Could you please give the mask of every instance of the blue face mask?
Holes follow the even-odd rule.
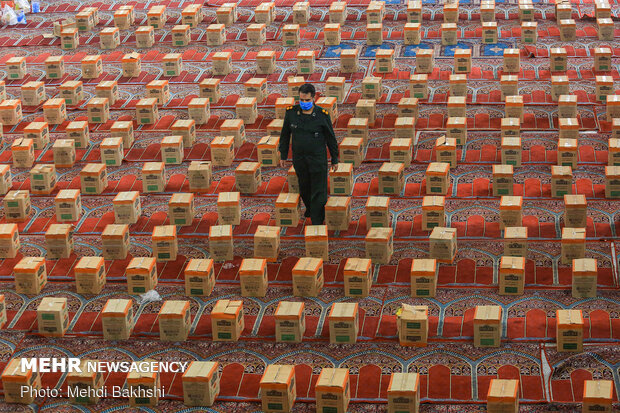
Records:
[[[301,109],[305,111],[310,110],[313,106],[313,101],[307,102],[300,101],[300,105]]]

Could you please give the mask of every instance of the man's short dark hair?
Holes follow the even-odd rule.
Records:
[[[304,83],[299,89],[299,93],[303,93],[307,94],[308,92],[314,99],[316,92],[316,90],[313,84],[308,83]]]

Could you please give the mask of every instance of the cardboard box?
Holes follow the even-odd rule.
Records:
[[[63,123],[66,119],[66,109],[65,100],[61,98],[54,98],[46,101],[43,105],[44,120],[49,124],[55,125]],[[12,124],[7,122],[3,122],[6,124]],[[5,100],[5,105],[8,101]],[[20,118],[21,116],[21,109],[20,111]]]
[[[213,65],[212,67],[212,71],[214,75],[220,75],[220,76],[229,74],[232,70],[232,52],[215,52],[212,56]]]
[[[445,223],[445,197],[441,196],[424,196],[422,203],[422,230],[429,231],[436,227],[443,227]]]
[[[65,130],[67,139],[71,139],[74,143],[74,148],[87,148],[89,144],[89,138],[90,138],[88,122],[86,121],[72,121],[66,126]]]
[[[31,210],[31,203],[29,191],[25,190],[10,190],[3,199],[3,203],[5,219],[8,222],[23,222],[29,219],[29,217]]]
[[[216,11],[216,19],[217,23],[223,24],[227,27],[229,27],[235,23],[237,19],[237,3],[225,3],[219,7]],[[230,7],[231,4],[235,6]]]
[[[620,139],[620,118],[613,118],[612,121],[612,137],[615,139]]]
[[[299,185],[294,166],[292,166],[288,169],[287,174],[287,176],[288,192],[293,193],[299,193]]]
[[[190,331],[192,322],[191,316],[190,303],[189,301],[172,300],[165,300],[158,314],[160,341],[174,341],[172,342],[186,341]]]
[[[390,227],[390,218],[389,205],[390,201],[389,197],[377,196],[369,196],[365,205],[366,213],[366,225],[367,229],[374,227]]]
[[[396,313],[397,334],[399,338],[399,342],[401,346],[412,346],[421,347],[426,346],[428,334],[428,306],[416,306],[403,303]]]
[[[491,379],[487,396],[487,411],[490,413],[519,413],[519,380]]]
[[[73,252],[74,244],[73,234],[74,230],[73,226],[70,224],[51,224],[45,234],[47,253],[46,257],[49,259],[69,258]]]
[[[499,273],[498,277],[499,281],[499,295],[522,295],[525,281],[525,258],[523,257],[502,256],[500,262]]]
[[[100,36],[100,49],[113,49],[117,48],[120,44],[120,30],[116,27],[109,27],[101,30],[99,34]]]
[[[495,0],[485,0],[480,5],[480,20],[483,22],[488,22],[495,21],[496,18],[495,13]]]
[[[183,161],[184,153],[183,140],[183,136],[166,136],[162,138],[160,145],[160,150],[162,162],[163,160],[165,164],[181,164]]]
[[[315,52],[311,50],[299,50],[296,57],[297,61],[297,74],[312,74],[315,70],[315,61],[316,59]]]
[[[335,46],[340,45],[341,41],[341,27],[340,23],[329,23],[324,26],[323,30],[324,40],[324,44],[327,46]]]
[[[524,117],[524,109],[523,96],[506,96],[505,101],[505,117],[519,118],[523,123]]]
[[[379,194],[400,194],[404,187],[404,165],[401,163],[384,162],[378,172],[378,183],[379,187],[378,190]]]
[[[614,38],[614,23],[612,19],[608,18],[598,18],[597,21],[598,35],[598,39],[602,41],[612,41]]]
[[[133,16],[133,5],[128,7],[132,7],[132,9],[117,9],[114,13],[113,18],[114,22],[114,26],[122,30],[125,30],[130,28],[134,21]]]
[[[349,119],[347,125],[347,136],[354,138],[362,138],[362,146],[366,146],[368,142],[369,128],[369,118],[359,118],[355,117]]]
[[[369,46],[378,46],[383,44],[383,23],[368,23],[366,26],[366,44]]]
[[[393,230],[391,227],[385,228],[380,228],[371,228],[368,232],[365,239],[365,243],[366,257],[371,259],[374,264],[387,264],[390,262],[393,252]]]
[[[345,24],[347,17],[347,3],[344,1],[335,1],[330,4],[329,9],[329,22],[334,23]]]
[[[364,151],[363,138],[346,138],[341,141],[339,148],[339,160],[342,162],[351,164],[355,167],[359,166],[362,162],[364,157]]]
[[[275,334],[276,342],[295,342],[297,343],[302,342],[306,327],[305,314],[304,315],[305,304],[301,302],[280,301],[278,304],[274,314],[275,324]]]
[[[262,50],[257,53],[256,58],[256,74],[271,74],[275,72],[276,68],[276,55],[275,51],[269,50]]]
[[[275,3],[271,2],[263,2],[258,5],[255,9],[255,22],[259,23],[263,23],[268,25],[274,22],[275,18]]]
[[[323,287],[324,282],[323,265],[323,259],[319,258],[305,257],[301,257],[292,269],[293,293],[294,296],[310,297],[317,297]]]
[[[275,202],[275,207],[276,225],[283,227],[297,227],[301,218],[300,199],[300,195],[296,193],[280,193]]]
[[[125,340],[129,338],[134,326],[134,314],[131,300],[125,299],[108,299],[101,313],[103,335],[105,340]]]
[[[144,98],[139,100],[136,104],[136,119],[138,124],[152,124],[156,123],[159,119],[159,115],[156,98]]]
[[[278,152],[279,140],[279,135],[277,136],[266,136],[260,139],[257,145],[258,160],[261,167],[266,167],[277,166],[280,159],[280,153]]]
[[[304,228],[304,235],[306,256],[328,260],[329,255],[328,236],[328,229],[327,225],[306,225]]]
[[[418,373],[398,373],[394,372],[391,375],[387,391],[388,403],[388,413],[407,412],[418,413],[419,411],[420,396],[419,391],[419,377]]]
[[[376,118],[376,99],[360,99],[356,102],[355,109],[355,118],[366,118],[369,126],[374,126]],[[332,121],[336,119],[332,117]]]
[[[194,98],[190,100],[188,106],[188,110],[189,118],[193,120],[198,124],[205,124],[209,121],[210,117],[210,103],[208,98]]]
[[[188,24],[180,24],[172,27],[172,44],[175,46],[186,46],[192,42],[191,34],[191,26]],[[224,25],[214,24],[210,24],[207,28],[207,45],[212,46],[220,46],[224,41],[217,43],[213,42],[215,36],[213,36],[213,26],[222,27],[220,28],[224,29]],[[224,39],[226,38],[226,34],[225,30],[219,34],[223,34]]]
[[[350,397],[349,376],[349,370],[341,368],[336,369],[330,368],[323,368],[315,385],[316,402],[317,406],[317,411],[324,412],[345,413],[348,409]]]
[[[555,6],[555,15],[556,21],[573,18],[572,17],[572,4],[569,2],[558,2]]]
[[[39,150],[45,149],[49,142],[49,127],[47,122],[31,122],[25,126],[23,130],[23,137],[26,139],[31,139],[33,143],[34,149]]]
[[[146,359],[136,362],[138,368],[127,373],[126,386],[130,393],[129,400],[129,405],[133,407],[140,406],[155,406],[158,404],[159,396],[160,381],[159,372],[151,372],[148,367],[153,360]],[[146,397],[138,397],[140,389],[142,391],[147,391]]]
[[[515,166],[520,168],[522,159],[521,138],[519,137],[501,137],[501,152],[502,164]]]
[[[591,298],[597,296],[597,284],[598,280],[597,265],[597,260],[590,258],[582,258],[578,259],[573,259],[572,264],[572,296],[575,298]]]
[[[175,136],[182,136],[183,148],[190,148],[195,144],[196,134],[195,121],[191,119],[179,119],[173,123],[170,129]]]
[[[44,297],[41,301],[37,308],[37,321],[39,334],[49,337],[63,337],[68,328],[69,316],[67,306],[67,298],[53,297]]]
[[[167,19],[167,11],[165,5],[157,5],[150,8],[147,13],[148,24],[156,29],[160,29],[164,27],[166,23]]]
[[[558,101],[560,95],[566,95],[570,94],[569,81],[568,76],[563,75],[561,76],[551,76],[551,94],[553,101]]]
[[[243,302],[241,301],[223,299],[217,301],[211,312],[212,332],[212,337],[213,341],[237,341],[241,335],[244,328],[244,321]]]
[[[14,272],[15,286],[16,292],[20,294],[33,295],[38,295],[47,283],[47,276],[45,262],[45,258],[41,257],[24,257],[16,264],[13,270]],[[19,247],[19,238],[16,239],[17,246],[13,248],[16,251]],[[17,233],[17,228],[15,228],[15,233]],[[13,257],[6,257],[9,258],[15,258]]]
[[[467,74],[450,74],[449,78],[450,94],[452,96],[467,96]]]
[[[59,79],[63,77],[65,73],[65,69],[64,58],[63,56],[49,56],[45,61],[45,67],[46,75],[47,79]],[[2,98],[5,99],[6,97]]]
[[[418,104],[418,98],[400,98],[397,108],[398,112],[397,113],[398,117],[411,117],[417,120],[419,111]]]
[[[457,23],[459,18],[459,2],[450,2],[444,4],[443,8],[443,12],[444,22]]]
[[[20,247],[20,242],[18,229],[17,224],[12,223],[10,224],[0,224],[0,258],[15,258]]]
[[[521,24],[521,42],[526,43],[532,43],[532,44],[536,43],[538,39],[537,22],[532,22],[528,21]]]
[[[382,77],[367,76],[362,81],[362,99],[375,99],[377,100],[381,98],[382,92]]]
[[[612,95],[615,93],[614,88],[614,82],[613,77],[609,76],[596,76],[596,96],[597,100],[605,102],[608,95]]]
[[[417,22],[409,22],[405,24],[403,31],[404,41],[404,45],[415,45],[420,44],[421,40],[421,23]]]
[[[330,195],[351,195],[353,186],[353,165],[346,163],[339,163],[334,171],[329,173],[329,181]]]
[[[113,200],[115,223],[120,224],[135,224],[141,215],[141,203],[139,191],[129,191],[127,192],[119,192]]]
[[[499,347],[502,333],[501,329],[502,323],[502,308],[499,306],[487,306],[479,305],[475,307],[473,325],[474,323],[474,346],[478,348],[485,347]]]
[[[455,73],[470,73],[472,65],[472,53],[471,49],[460,49],[456,48],[454,52],[454,69]]]
[[[562,197],[568,194],[572,194],[572,170],[570,166],[552,166],[551,169],[552,174],[551,187],[551,197]]]
[[[501,100],[505,100],[507,96],[519,95],[519,88],[518,75],[501,75],[500,79],[501,95]]]
[[[450,164],[450,168],[455,168],[457,165],[457,146],[456,139],[452,138],[448,138],[445,136],[440,136],[436,141],[435,147],[435,151],[436,157],[437,162],[442,162]]]
[[[8,79],[12,80],[16,79],[21,80],[26,76],[27,71],[26,58],[22,56],[18,57],[12,57],[7,60],[5,64],[5,71],[6,69]]]
[[[346,197],[330,196],[325,206],[326,222],[329,230],[341,230],[345,231],[348,230],[351,217],[351,201],[350,197]]]
[[[257,162],[243,162],[235,169],[235,178],[236,188],[240,193],[249,194],[256,193],[262,182],[260,164]]]
[[[129,77],[127,78],[137,77],[141,74],[142,70],[142,57],[139,53],[134,52],[126,54],[122,57],[122,73],[123,77]],[[154,31],[150,26],[144,29],[151,33]],[[136,31],[136,37],[137,43],[139,38],[139,31]],[[150,46],[142,46],[145,47],[152,47]]]
[[[215,283],[215,279],[213,263],[213,259],[190,259],[184,270],[185,288],[185,294],[188,296],[207,296],[211,295]]]
[[[245,297],[265,297],[268,285],[267,264],[267,259],[247,258],[242,260],[239,270],[239,277],[241,289],[241,295]]]
[[[66,381],[66,387],[72,391],[71,396],[67,396],[72,404],[95,404],[99,402],[102,389],[104,385],[104,375],[99,372],[89,370],[89,364],[98,361],[82,359],[80,362],[80,372],[76,371],[71,371],[67,374]]]
[[[157,98],[157,105],[164,105],[170,99],[170,95],[169,84],[168,80],[156,80],[149,82],[146,86],[146,98]]]
[[[223,45],[226,40],[226,26],[223,24],[218,24],[214,23],[207,26],[207,46],[219,46]],[[181,36],[179,34],[179,39],[177,43],[186,43],[184,44],[177,44],[180,46],[186,46],[189,42],[189,28],[188,26],[187,35],[185,35],[183,40],[181,40]]]
[[[209,406],[213,405],[220,391],[220,381],[219,362],[196,361],[192,361],[182,376],[183,396],[183,404],[187,406]]]
[[[232,225],[240,225],[240,192],[219,192],[217,202],[218,222],[221,226],[225,224]]]
[[[564,227],[562,231],[561,258],[560,262],[563,264],[572,264],[573,260],[576,259],[585,258],[586,242],[586,228],[570,228]]]
[[[442,23],[441,28],[441,43],[443,46],[452,45],[456,45],[458,36],[457,35],[457,23]]]
[[[55,188],[57,180],[55,166],[52,164],[36,164],[30,171],[30,191],[34,194],[50,194]]]
[[[343,275],[344,279],[344,292],[346,297],[366,297],[369,295],[373,280],[372,264],[371,259],[365,258],[348,258],[345,264]]]
[[[512,137],[520,137],[521,130],[520,125],[520,119],[516,118],[501,118],[501,138]]]
[[[575,41],[576,37],[576,24],[575,20],[571,19],[562,19],[564,20],[559,20],[560,38],[562,42],[568,42]]]
[[[556,334],[557,352],[583,352],[583,334],[584,322],[582,312],[582,310],[556,310]]]
[[[413,137],[406,137],[407,134],[415,136],[415,131],[412,126],[415,122],[415,118],[399,117],[396,121],[395,129],[396,137],[392,139],[389,146],[390,158],[390,162],[395,163],[402,163],[405,167],[411,166],[413,142]]]
[[[244,123],[251,124],[255,123],[258,115],[257,106],[257,99],[254,97],[249,97],[245,98],[239,98],[235,106],[236,108],[236,117],[244,121]]]
[[[412,23],[422,23],[422,4],[421,0],[409,0],[407,4],[407,10],[406,8],[407,16],[407,22]]]
[[[340,52],[340,69],[341,73],[356,73],[359,69],[359,49],[345,49]]]
[[[375,67],[377,72],[382,73],[393,73],[395,65],[394,50],[392,49],[377,49],[375,56]]]
[[[585,380],[584,383],[582,410],[583,413],[596,412],[612,413],[613,409],[612,403],[613,403],[614,388],[612,380],[602,380]]]
[[[428,74],[414,74],[410,76],[409,86],[409,90],[410,96],[420,99],[428,99]],[[418,65],[415,70],[419,72],[419,60],[416,60]],[[423,50],[417,50],[416,54],[421,51]]]
[[[164,72],[165,76],[179,76],[183,71],[183,65],[182,54],[178,53],[171,53],[164,55],[163,59]]]
[[[504,229],[507,227],[516,227],[522,225],[523,199],[521,196],[502,196],[500,200],[500,206],[499,204],[500,214],[499,216],[500,220],[500,229]]]
[[[89,163],[80,171],[81,189],[82,193],[91,194],[100,194],[105,190],[108,184],[108,178],[105,164]]]
[[[440,262],[447,262],[452,263],[456,257],[457,249],[457,240],[456,229],[443,227],[434,227],[429,238],[430,247],[429,252],[430,258],[433,258]]]
[[[462,96],[450,96],[448,99],[448,117],[455,117],[466,118],[467,114],[466,112],[467,106],[466,98]]]
[[[450,179],[449,174],[450,164],[441,162],[431,162],[427,168],[426,173],[426,194],[431,195],[435,194],[446,195],[450,184]]]
[[[235,148],[241,147],[244,141],[245,143],[245,130],[244,123],[243,119],[227,119],[221,124],[220,128],[220,132],[222,136],[235,136],[234,143]]]
[[[189,189],[193,192],[205,192],[209,191],[212,183],[212,163],[209,161],[191,161],[188,170]]]
[[[10,166],[6,164],[0,166],[0,194],[4,195],[8,193],[12,186],[12,178]]]
[[[515,49],[511,48],[509,49],[504,49],[503,54],[503,73],[520,73],[520,49]]]
[[[158,262],[169,261],[175,261],[178,253],[178,248],[177,231],[175,225],[162,225],[160,226],[155,226],[152,235],[152,248],[153,254],[157,259]]]
[[[155,288],[158,282],[156,259],[152,257],[141,257],[137,258],[132,258],[132,259],[126,268],[126,274],[128,290],[129,294],[143,294]]]
[[[277,261],[280,248],[280,227],[276,226],[258,225],[254,234],[254,258],[264,258],[270,261]]]
[[[299,40],[300,36],[299,25],[297,24],[285,24],[282,28],[282,46],[287,47],[295,47],[299,46]],[[299,72],[299,69],[296,71]]]
[[[609,122],[616,118],[620,118],[620,95],[609,95],[606,99],[606,120]]]
[[[123,260],[127,258],[130,246],[130,237],[128,224],[107,224],[101,236],[102,242],[102,255],[109,260]]]
[[[6,99],[0,102],[0,121],[5,125],[14,125],[20,122],[23,118],[21,101],[18,99]]]
[[[90,99],[87,104],[87,108],[88,118],[90,123],[106,123],[109,118],[109,102],[107,98],[102,98],[96,97]]]
[[[102,60],[101,55],[88,55],[82,59],[81,63],[82,73],[82,78],[87,79],[95,79],[101,76],[103,72]]]
[[[597,19],[600,18],[611,18],[611,7],[608,1],[600,0],[602,1],[595,1],[595,16]]]
[[[23,105],[28,106],[37,106],[41,103],[46,100],[46,92],[45,83],[40,81],[30,81],[21,86],[21,98]]]
[[[168,216],[171,223],[177,226],[182,226],[191,225],[195,216],[194,205],[194,193],[174,193],[168,203]]]
[[[266,413],[290,412],[295,403],[296,393],[295,366],[291,365],[283,365],[271,364],[266,367],[265,371],[260,380],[260,392],[262,403],[262,411]]]
[[[413,259],[412,261],[410,273],[411,295],[413,297],[435,297],[436,293],[436,290],[438,271],[437,259]]]
[[[119,91],[117,81],[103,81],[96,85],[95,89],[97,97],[102,98],[106,98],[109,105],[114,105],[119,98]]]
[[[275,108],[276,119],[284,119],[287,108],[293,106],[295,103],[295,99],[291,97],[281,97],[283,98],[278,98],[276,99]]]
[[[332,304],[328,318],[330,338],[330,343],[333,344],[356,343],[359,327],[358,303],[335,303]]]
[[[272,138],[277,138],[278,140],[281,133],[284,122],[283,119],[273,119],[267,126],[267,131]],[[276,158],[276,164],[279,160],[279,156],[278,155]]]
[[[209,252],[211,257],[216,261],[220,262],[233,260],[234,256],[234,249],[232,229],[232,225],[212,225],[209,230]]]
[[[506,227],[504,230],[504,256],[521,257],[527,257],[527,227]]]
[[[247,44],[250,46],[258,46],[263,45],[266,41],[266,24],[260,23],[249,24],[246,31],[247,33]]]
[[[558,98],[558,119],[567,118],[577,118],[577,95],[560,95]]]
[[[447,132],[447,138],[455,140],[455,145],[462,146],[466,144],[467,138],[467,117],[449,117],[446,123]]]
[[[579,228],[585,228],[587,225],[587,201],[585,195],[574,195],[566,194],[564,197],[564,224],[566,227]]]
[[[594,70],[598,72],[606,72],[611,70],[612,66],[612,59],[613,53],[611,49],[607,47],[602,47],[598,48],[595,48],[594,53]]]
[[[103,257],[82,257],[75,266],[74,271],[76,287],[78,294],[99,294],[103,288],[106,282],[106,271]]]
[[[565,72],[568,66],[567,59],[567,53],[566,49],[562,48],[550,48],[550,56],[551,64],[550,62],[551,71],[561,72]]]
[[[4,393],[4,399],[6,403],[33,404],[36,398],[36,391],[41,390],[41,378],[40,374],[32,369],[23,370],[22,365],[22,358],[11,358],[8,362],[2,374],[2,382]]]
[[[190,4],[182,10],[182,23],[188,25],[193,28],[197,27],[199,23],[201,23],[204,18],[202,11],[202,4]],[[225,3],[220,7],[226,7],[232,9],[234,8],[227,6],[231,3]],[[233,17],[236,19],[236,6],[234,9]]]
[[[65,19],[53,22],[53,36],[58,37],[60,37],[62,30],[70,28],[77,28],[77,24],[74,18],[68,18],[66,19]]]
[[[501,196],[505,195],[512,196],[514,188],[514,173],[512,165],[496,165],[498,164],[492,166],[493,170],[493,196]]]

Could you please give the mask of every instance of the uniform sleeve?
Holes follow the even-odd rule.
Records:
[[[289,151],[290,139],[291,135],[290,118],[290,111],[286,110],[280,137],[279,151],[281,156],[281,160],[287,160]]]
[[[332,124],[331,118],[329,114],[325,114],[324,119],[325,123],[324,128],[324,132],[326,140],[326,144],[330,152],[331,156],[331,161],[332,165],[337,165],[339,161],[339,150],[337,141],[334,130]]]

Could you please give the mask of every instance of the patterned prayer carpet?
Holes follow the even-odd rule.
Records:
[[[285,168],[263,168],[263,183],[255,195],[242,197],[242,223],[234,229],[235,260],[216,266],[217,286],[209,297],[184,297],[183,270],[189,258],[209,258],[207,234],[217,219],[216,194],[234,189],[234,169],[241,161],[257,160],[256,146],[274,115],[274,100],[287,94],[286,77],[296,74],[295,58],[298,48],[282,47],[281,26],[292,19],[292,0],[277,0],[277,21],[269,27],[265,46],[247,46],[245,30],[261,0],[239,1],[239,21],[227,30],[227,44],[217,48],[205,46],[206,24],[214,21],[216,7],[227,0],[210,1],[204,5],[205,21],[193,31],[190,46],[172,47],[170,31],[190,1],[135,1],[137,26],[145,23],[146,10],[156,4],[167,4],[170,15],[166,28],[156,31],[156,46],[143,51],[143,74],[132,79],[121,77],[121,56],[136,49],[132,30],[121,31],[122,45],[114,50],[100,50],[98,32],[113,25],[112,13],[125,1],[86,2],[54,0],[45,2],[42,14],[28,16],[28,25],[0,29],[0,78],[5,78],[4,61],[13,56],[27,56],[28,74],[24,80],[6,80],[8,96],[19,98],[21,85],[31,80],[45,79],[48,97],[55,96],[62,81],[83,80],[86,100],[68,107],[68,120],[85,120],[86,101],[94,95],[94,86],[102,80],[118,80],[121,98],[111,109],[109,123],[91,125],[91,144],[85,149],[78,149],[76,166],[58,169],[58,186],[51,196],[32,196],[33,213],[29,221],[19,225],[22,243],[19,257],[0,261],[0,292],[5,294],[9,321],[0,335],[0,370],[11,357],[54,356],[114,360],[154,359],[167,361],[218,360],[222,369],[220,398],[212,408],[189,409],[182,405],[181,375],[161,374],[167,394],[157,407],[134,409],[123,399],[106,399],[93,406],[70,406],[66,400],[38,398],[32,406],[0,405],[0,412],[178,412],[260,412],[258,382],[268,363],[295,364],[298,396],[295,412],[315,412],[313,386],[322,367],[347,367],[351,374],[351,412],[386,412],[386,392],[391,372],[418,372],[421,376],[421,412],[483,412],[491,378],[519,378],[522,413],[578,412],[585,379],[609,379],[620,387],[620,302],[618,202],[604,198],[604,176],[610,131],[605,108],[595,97],[593,48],[607,45],[620,57],[619,43],[598,41],[592,1],[581,0],[573,4],[578,40],[571,43],[560,42],[552,5],[535,2],[540,40],[534,45],[521,44],[517,1],[496,0],[500,37],[497,44],[482,44],[477,0],[461,0],[458,48],[472,48],[473,68],[468,77],[468,142],[458,150],[458,166],[450,171],[452,184],[446,202],[446,225],[457,228],[459,250],[455,263],[440,266],[436,298],[410,298],[409,275],[411,259],[428,256],[428,232],[421,231],[421,202],[425,193],[424,170],[435,158],[434,141],[445,129],[448,86],[455,46],[440,45],[442,5],[425,0],[422,44],[408,47],[401,42],[407,2],[387,0],[383,48],[395,49],[396,66],[392,74],[375,74],[374,57],[378,47],[365,45],[365,0],[348,1],[349,15],[340,46],[324,46],[322,28],[327,19],[328,0],[311,0],[311,23],[302,29],[302,49],[317,51],[316,71],[308,77],[322,94],[327,77],[339,75],[347,78],[347,93],[335,123],[339,141],[361,95],[361,79],[372,74],[383,77],[383,94],[377,105],[377,121],[371,131],[363,165],[355,168],[351,224],[347,230],[330,233],[330,258],[325,264],[325,287],[317,299],[292,297],[291,269],[304,252],[303,225],[281,230],[282,246],[278,262],[268,263],[269,289],[265,298],[244,298],[245,328],[241,340],[235,344],[212,342],[209,313],[218,298],[239,298],[238,268],[242,258],[252,257],[252,236],[257,225],[275,225],[274,200],[278,193],[288,191]],[[164,299],[187,299],[191,302],[192,328],[187,343],[160,343],[157,316],[161,302],[140,305],[126,290],[125,267],[131,258],[152,255],[150,234],[155,226],[169,223],[166,206],[171,193],[189,191],[186,171],[191,160],[210,159],[209,143],[224,119],[235,118],[235,101],[244,94],[242,82],[256,75],[253,57],[263,48],[277,51],[277,72],[267,76],[269,96],[259,104],[258,122],[247,126],[247,142],[237,150],[233,166],[214,168],[214,182],[208,193],[196,195],[196,217],[190,226],[179,227],[179,255],[176,261],[158,263],[159,293]],[[114,220],[111,200],[119,191],[142,190],[140,171],[144,162],[161,160],[159,142],[176,119],[187,118],[187,102],[198,95],[198,81],[211,76],[211,53],[222,50],[233,51],[233,72],[222,79],[222,99],[212,104],[210,122],[198,126],[195,146],[186,149],[184,164],[166,167],[167,184],[164,193],[142,195],[143,216],[130,229],[132,243],[127,260],[106,261],[107,284],[101,294],[86,297],[75,292],[73,268],[81,256],[101,255],[101,231]],[[75,225],[75,251],[70,258],[46,261],[49,283],[36,297],[15,294],[12,269],[22,256],[46,255],[44,233],[55,221],[53,198],[59,189],[80,187],[79,172],[86,163],[100,161],[99,145],[115,120],[132,120],[147,82],[164,78],[170,81],[171,99],[162,106],[158,123],[136,127],[136,139],[121,167],[108,167],[109,185],[101,196],[83,196],[83,216]],[[356,300],[344,296],[342,272],[346,258],[364,256],[365,200],[378,192],[377,170],[387,160],[398,99],[409,96],[408,78],[415,70],[417,49],[435,49],[436,69],[429,77],[429,99],[421,103],[412,165],[405,170],[406,183],[401,193],[391,197],[390,210],[395,237],[394,256],[388,265],[374,265],[370,297]],[[599,260],[598,297],[577,300],[570,294],[571,268],[560,263],[560,233],[564,225],[562,200],[550,196],[550,166],[557,163],[557,107],[550,94],[549,49],[564,46],[569,54],[570,91],[578,97],[581,128],[578,168],[574,169],[573,192],[588,196],[587,256]],[[524,196],[524,222],[530,238],[525,294],[515,297],[497,295],[497,270],[503,250],[499,225],[499,199],[491,196],[491,165],[500,161],[500,119],[504,116],[499,87],[503,49],[516,47],[522,50],[519,91],[526,103],[522,137],[523,166],[515,169],[515,194]],[[396,337],[395,312],[401,303],[429,305],[429,346],[422,348],[401,348]],[[100,312],[109,298],[133,298],[137,322],[131,340],[111,342],[102,339]],[[77,51],[61,51],[58,39],[49,37],[53,21],[70,16],[87,4],[100,7],[100,24],[93,32],[81,33]],[[326,317],[333,302],[360,302],[360,333],[356,345],[330,345]],[[274,310],[280,300],[305,301],[307,328],[302,344],[274,343]],[[577,355],[555,352],[555,310],[582,309],[585,320],[585,351]],[[503,312],[502,346],[496,349],[475,349],[472,344],[474,306],[483,304],[501,305]],[[67,297],[70,316],[69,333],[63,338],[44,338],[37,334],[36,307],[45,296]],[[43,120],[41,107],[24,107],[24,121],[13,127],[5,126],[0,163],[11,163],[10,145],[30,121]],[[102,53],[105,73],[98,79],[81,79],[80,62],[84,55]],[[60,80],[46,80],[43,63],[49,55],[65,55],[67,74]],[[340,74],[338,60],[341,49],[360,49],[360,70],[353,74]],[[178,77],[163,77],[161,58],[169,52],[183,53],[184,72]],[[28,169],[13,169],[13,189],[30,189]],[[64,375],[44,373],[43,386],[65,388]],[[51,145],[36,152],[37,163],[53,163]],[[123,385],[124,375],[109,373],[105,386]],[[64,137],[65,123],[51,127],[51,141]],[[620,19],[620,3],[612,0],[612,14]],[[620,76],[617,58],[608,76]]]

